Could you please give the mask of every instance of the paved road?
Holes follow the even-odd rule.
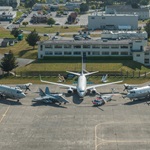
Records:
[[[49,86],[52,92],[64,92],[67,90],[59,88],[55,86],[41,84],[39,85],[33,85],[28,93],[26,98],[21,100],[19,104],[15,101],[7,100],[0,100],[0,149],[5,150],[28,150],[32,149],[41,150],[41,149],[48,150],[50,149],[55,150],[101,150],[125,150],[129,149],[136,150],[142,150],[140,149],[149,150],[150,148],[150,136],[149,131],[150,121],[150,107],[146,101],[138,101],[132,102],[127,99],[122,99],[122,95],[115,96],[112,101],[101,107],[93,107],[91,101],[95,97],[85,97],[84,101],[80,101],[76,95],[72,96],[66,96],[66,98],[72,103],[68,104],[59,106],[55,105],[51,105],[42,103],[32,103],[31,101],[33,98],[39,96],[37,92],[39,87],[43,89],[47,86]],[[99,88],[98,91],[105,92],[110,92],[112,87],[121,92],[123,91],[123,85],[114,85],[112,86]]]

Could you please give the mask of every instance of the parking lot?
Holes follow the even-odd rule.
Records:
[[[33,149],[42,150],[40,149],[49,150],[49,149],[56,150],[64,150],[68,149],[73,150],[116,150],[122,150],[131,149],[133,150],[150,149],[150,136],[149,132],[150,118],[150,107],[146,99],[145,101],[140,100],[133,102],[127,99],[123,99],[121,95],[114,96],[112,101],[103,106],[99,107],[93,107],[91,102],[95,97],[86,96],[83,101],[79,100],[78,96],[74,94],[73,96],[66,95],[66,99],[68,99],[71,103],[64,105],[55,105],[40,103],[33,103],[31,102],[33,98],[38,97],[38,93],[37,92],[39,87],[44,90],[47,85],[52,92],[66,92],[66,89],[63,89],[56,86],[40,84],[41,85],[33,85],[28,93],[26,98],[19,101],[19,103],[15,101],[7,100],[0,100],[0,149],[7,150],[28,150]],[[102,93],[110,92],[111,88],[115,88],[117,92],[123,92],[123,85],[113,85],[106,87],[102,87],[97,90]]]

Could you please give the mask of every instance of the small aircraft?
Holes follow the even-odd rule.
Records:
[[[101,106],[105,104],[110,101],[111,101],[112,98],[114,94],[114,89],[112,89],[112,93],[110,94],[105,94],[101,95],[94,100],[92,102],[94,107],[95,106]]]
[[[15,86],[18,87],[23,90],[25,90],[26,93],[27,90],[31,91],[29,87],[33,84],[31,83],[28,83],[24,84],[19,84]]]
[[[4,85],[0,85],[0,97],[2,98],[6,98],[4,99],[8,98],[13,99],[17,99],[18,103],[19,101],[19,99],[21,99],[25,97],[26,97],[25,93],[22,92],[22,90],[16,87],[13,87]]]
[[[103,83],[108,82],[107,77],[108,79],[108,75],[107,74],[101,77],[103,78],[101,80]]]
[[[150,96],[150,85],[149,85],[147,86],[146,86],[134,88],[133,89],[128,91],[128,93],[124,96],[122,97],[124,98],[128,98],[132,100],[140,99],[149,98]]]
[[[123,91],[125,91],[125,90],[128,91],[138,87],[137,85],[124,84],[124,90]]]
[[[62,96],[64,94],[50,93],[48,86],[47,88],[46,86],[45,91],[45,92],[41,89],[39,87],[39,93],[40,97],[38,97],[32,100],[32,102],[35,102],[42,101],[46,103],[59,103],[60,106],[62,102],[63,103],[65,104],[70,102],[67,100]]]
[[[100,87],[113,84],[118,83],[120,83],[124,81],[119,81],[108,83],[103,84],[99,84],[95,85],[87,86],[87,76],[98,72],[99,71],[92,72],[88,72],[84,73],[83,60],[83,56],[82,58],[82,66],[81,73],[72,72],[68,71],[65,71],[71,74],[79,76],[78,77],[78,79],[77,86],[64,84],[60,83],[51,82],[42,80],[40,78],[41,82],[42,82],[51,84],[60,86],[68,88],[68,91],[66,91],[70,94],[71,94],[75,91],[77,91],[78,94],[81,99],[85,98],[84,97],[87,93],[88,92],[92,92],[90,93],[95,94],[97,93],[96,88],[99,87]]]

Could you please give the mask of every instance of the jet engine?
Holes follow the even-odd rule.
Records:
[[[67,92],[70,94],[74,93],[73,92],[73,89],[69,88]]]
[[[91,91],[92,94],[96,94],[97,92],[97,91],[94,87]]]

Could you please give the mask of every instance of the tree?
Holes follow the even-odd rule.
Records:
[[[149,19],[144,28],[148,35],[148,38],[150,38],[150,21]]]
[[[55,20],[53,18],[49,18],[47,21],[47,24],[53,26],[51,25],[55,24]]]
[[[16,39],[18,36],[21,32],[22,31],[17,28],[13,28],[11,32],[11,33]]]
[[[26,27],[28,24],[28,22],[23,22],[22,25],[24,25]]]
[[[34,49],[37,42],[38,41],[40,40],[40,37],[34,28],[33,32],[32,30],[30,34],[29,33],[26,39],[27,43],[31,46],[33,46],[33,50]]]
[[[1,62],[0,67],[2,70],[3,71],[7,72],[9,74],[10,71],[17,67],[18,67],[18,62],[16,62],[16,59],[14,55],[10,50],[9,53],[3,57]]]
[[[84,3],[83,2],[80,6],[80,12],[85,12],[89,10],[89,8],[88,4]]]

